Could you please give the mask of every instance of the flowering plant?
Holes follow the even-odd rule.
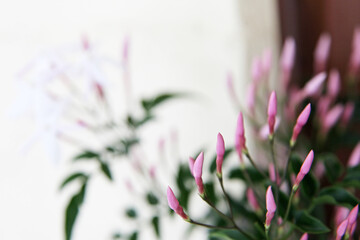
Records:
[[[356,230],[359,200],[358,196],[360,169],[360,151],[359,134],[353,129],[359,121],[359,99],[356,91],[358,86],[360,39],[360,29],[356,29],[354,34],[353,49],[346,78],[347,94],[339,95],[341,88],[340,73],[333,68],[328,75],[326,69],[332,38],[326,33],[320,37],[314,53],[314,77],[302,87],[290,82],[295,59],[296,45],[292,38],[286,39],[280,61],[280,71],[281,87],[277,96],[275,91],[269,92],[268,80],[272,63],[271,51],[265,51],[262,57],[254,60],[252,70],[252,80],[248,92],[246,109],[242,108],[237,121],[234,147],[225,147],[224,137],[219,133],[217,137],[216,154],[210,163],[209,171],[213,176],[207,181],[203,181],[203,165],[207,157],[202,151],[195,159],[190,156],[188,171],[192,174],[183,174],[182,181],[193,181],[199,196],[210,208],[201,220],[195,219],[187,209],[189,205],[189,190],[180,183],[175,191],[169,186],[167,192],[168,205],[177,214],[188,223],[209,228],[209,239],[306,239],[310,238],[319,239],[358,239],[360,233]],[[249,120],[257,150],[252,150],[246,143],[244,120],[244,115]],[[243,194],[228,190],[226,184],[232,181],[240,181],[244,186]],[[233,151],[239,160],[240,166],[225,168]],[[237,105],[240,105],[234,92],[232,79],[228,78],[230,94]],[[356,146],[348,160],[340,150]],[[268,101],[260,98],[264,95],[269,96]],[[323,91],[323,85],[327,79],[327,88]],[[218,182],[217,188],[214,181]]]

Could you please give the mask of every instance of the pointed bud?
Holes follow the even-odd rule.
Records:
[[[336,104],[331,110],[326,113],[325,117],[322,122],[322,131],[324,135],[335,125],[340,118],[342,114],[344,109],[343,105],[339,104]]]
[[[202,178],[202,169],[203,167],[204,155],[202,151],[197,158],[196,158],[193,169],[193,175],[195,179],[196,183],[198,187],[198,190],[201,196],[202,195],[204,194],[204,188]]]
[[[255,211],[257,211],[261,208],[260,207],[257,201],[254,193],[252,189],[250,188],[248,188],[246,193],[247,197],[249,203]]]
[[[343,237],[348,226],[348,221],[346,218],[345,220],[341,222],[341,223],[338,227],[336,233],[336,240],[341,240],[342,236]]]
[[[294,187],[297,188],[304,177],[309,171],[311,167],[313,161],[314,155],[313,150],[311,150],[307,156],[304,161],[296,178],[295,182]]]
[[[244,125],[243,115],[240,111],[237,121],[237,126],[235,136],[235,147],[241,162],[242,162],[242,152],[245,151],[246,151],[246,143]]]
[[[336,98],[339,92],[341,87],[341,83],[339,71],[334,69],[333,68],[330,72],[328,81],[327,86],[327,93],[331,98],[333,100]]]
[[[290,80],[292,70],[294,65],[295,59],[296,46],[294,38],[290,37],[288,37],[285,41],[282,51],[281,55],[280,64],[282,83],[286,90]]]
[[[335,225],[338,226],[346,219],[350,211],[348,208],[340,206],[337,206],[335,209]]]
[[[185,220],[188,221],[190,220],[188,216],[184,213],[183,209],[180,205],[171,188],[168,185],[167,191],[167,195],[168,203],[169,207],[173,210],[180,216]]]
[[[360,141],[356,146],[352,152],[348,161],[348,167],[352,167],[356,166],[360,164]]]
[[[320,97],[317,104],[317,113],[316,113],[320,119],[324,119],[330,107],[331,103],[331,98],[327,96],[322,96],[324,97]]]
[[[293,146],[295,143],[299,134],[301,131],[303,127],[307,122],[311,111],[311,104],[309,103],[303,110],[298,117],[295,125],[293,129],[293,133],[291,139],[290,145]]]
[[[274,214],[276,210],[276,205],[273,194],[271,188],[271,186],[270,185],[267,189],[266,194],[266,207],[267,211],[266,215],[265,226],[267,228],[270,226],[272,218],[274,217]]]
[[[354,222],[351,227],[350,230],[350,236],[352,236],[353,235],[355,230],[356,230],[357,222]]]
[[[300,240],[308,240],[308,233],[305,233],[301,236]]]
[[[347,218],[349,222],[348,229],[349,227],[350,226],[355,223],[358,215],[358,209],[359,211],[358,203],[350,212]]]
[[[311,79],[307,82],[303,89],[303,93],[304,97],[308,97],[313,96],[320,92],[321,90],[322,85],[324,82],[326,78],[326,73],[322,72],[316,75]]]
[[[104,100],[105,96],[104,90],[101,84],[97,82],[94,82],[94,85],[95,91],[97,95],[97,96],[100,100]]]
[[[344,109],[343,113],[341,117],[341,125],[343,128],[347,128],[346,127],[350,121],[352,117],[355,107],[354,103],[352,102],[347,102],[344,108]]]
[[[259,135],[260,139],[265,140],[267,140],[268,139],[270,134],[269,133],[269,128],[268,124],[266,124],[262,126],[259,131]],[[281,121],[280,117],[276,117],[275,123],[274,130],[275,131],[279,128]]]
[[[275,183],[276,181],[277,185],[280,185],[280,180],[281,182],[280,177],[278,172],[277,175],[278,176],[276,176],[274,164],[272,163],[269,164],[269,170],[268,168],[269,173],[269,177],[271,181]],[[276,180],[277,178],[277,182]]]
[[[192,175],[193,175],[193,171],[195,160],[191,157],[189,157],[189,168]]]
[[[327,33],[323,33],[320,37],[317,43],[314,54],[314,71],[317,73],[326,70],[326,65],[330,51],[331,39],[330,35]]]
[[[149,174],[152,179],[155,179],[156,177],[156,166],[151,166],[151,168],[149,170]]]
[[[270,96],[269,100],[268,109],[268,123],[270,136],[273,135],[274,131],[275,121],[276,121],[277,107],[277,102],[276,93],[273,91]]]
[[[220,132],[217,136],[217,140],[216,153],[217,153],[216,164],[217,172],[218,176],[221,176],[222,174],[222,168],[223,160],[225,152],[225,145],[223,137]]]

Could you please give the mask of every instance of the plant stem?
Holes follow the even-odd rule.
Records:
[[[255,189],[255,186],[250,177],[245,167],[244,163],[242,163],[241,166],[241,171],[242,171],[244,176],[246,180],[249,184],[251,188],[252,188],[256,198],[258,202],[259,203],[263,206],[260,207],[264,208],[265,206],[264,199],[262,199]]]
[[[212,204],[209,199],[206,196],[202,198],[207,204],[211,207],[222,217],[228,221],[229,221],[233,224],[232,229],[235,229],[248,238],[253,240],[257,240],[255,238],[247,233],[236,225],[235,221],[233,217],[229,217],[223,213]],[[230,206],[229,204],[230,208],[231,208],[231,204]],[[230,204],[230,200],[229,203]]]
[[[285,215],[284,214],[283,224],[285,223],[287,219],[289,214],[292,201],[295,194],[297,190],[297,187],[294,186],[292,189],[288,203]]]
[[[267,178],[267,177],[257,166],[249,153],[247,149],[245,152],[245,150],[243,151],[245,155],[248,159],[252,165],[263,177]]]
[[[191,219],[190,219],[189,223],[196,225],[197,225],[208,228],[213,229],[234,229],[234,226],[228,226],[230,227],[224,226],[218,226],[210,225],[198,222]]]
[[[292,147],[294,146],[290,147],[289,155],[287,161],[286,161],[284,170],[282,178],[280,184],[281,185],[285,180],[286,179],[289,166],[289,164],[292,153],[294,147]]]
[[[266,228],[265,231],[266,240],[269,240],[269,228]]]
[[[275,169],[275,196],[276,204],[279,204],[279,200],[278,202],[279,197],[279,193],[278,176],[279,173],[277,163],[275,156],[274,147],[274,136],[272,136],[268,139],[270,139],[270,144],[271,156]],[[275,219],[277,219],[278,213],[278,211],[276,211]]]
[[[223,183],[223,179],[222,177],[218,177],[219,182],[224,195],[229,209],[230,215],[230,216],[233,220],[233,212],[230,201],[229,197],[226,191],[225,190]]]

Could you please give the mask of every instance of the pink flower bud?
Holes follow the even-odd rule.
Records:
[[[248,188],[246,193],[247,197],[249,203],[255,211],[257,211],[261,208],[260,207],[257,201],[254,193],[252,189],[250,188]]]
[[[352,236],[353,235],[355,230],[356,230],[357,222],[354,222],[351,227],[350,230],[350,236]]]
[[[268,121],[269,131],[270,135],[273,135],[274,131],[275,121],[276,121],[277,107],[277,102],[276,93],[273,91],[270,96],[269,100],[268,109]]]
[[[217,141],[216,152],[217,154],[216,163],[217,172],[220,176],[222,173],[222,168],[223,160],[225,152],[225,145],[223,137],[220,133],[218,133],[217,137]]]
[[[204,188],[202,178],[202,169],[203,167],[204,155],[202,151],[196,159],[193,168],[193,175],[195,179],[196,183],[198,187],[198,190],[201,196],[202,195],[204,194]]]
[[[309,171],[311,167],[313,161],[314,155],[313,150],[311,150],[307,156],[304,161],[296,178],[294,186],[299,186],[300,183],[304,177]]]
[[[360,141],[356,146],[352,152],[348,161],[348,167],[353,167],[359,165],[360,161]]]
[[[263,53],[262,56],[261,61],[263,73],[266,76],[268,76],[270,72],[272,65],[272,51],[270,49],[266,49]]]
[[[327,93],[333,101],[336,98],[340,90],[341,86],[340,74],[339,74],[338,70],[332,69],[330,72],[328,81],[327,86]]]
[[[154,179],[156,176],[156,167],[155,166],[151,166],[151,168],[149,170],[149,174],[152,179]]]
[[[83,50],[88,51],[90,48],[90,44],[88,36],[84,35],[82,37],[82,44]]]
[[[269,173],[269,177],[271,181],[275,183],[276,181],[277,185],[280,185],[280,182],[281,180],[278,172],[276,175],[275,171],[275,168],[273,163],[270,163],[269,166],[269,170],[268,168]],[[277,174],[277,178],[276,177]],[[277,179],[277,181],[275,180]]]
[[[167,195],[168,203],[169,207],[173,210],[180,216],[185,220],[188,221],[189,219],[189,217],[184,213],[183,209],[180,205],[171,188],[168,185],[167,191]]]
[[[300,240],[308,240],[308,233],[305,233],[301,236]]]
[[[276,210],[276,205],[273,194],[271,188],[271,186],[270,185],[267,189],[266,194],[266,207],[267,211],[266,215],[265,226],[269,227],[271,223],[271,221],[273,217]]]
[[[350,226],[351,228],[351,225],[355,223],[358,215],[358,209],[359,211],[358,203],[350,212],[347,218],[349,222],[348,226],[348,230]]]
[[[303,96],[306,97],[314,96],[315,95],[321,91],[322,84],[323,84],[326,78],[326,73],[322,72],[316,75],[311,79],[307,82],[303,89]]]
[[[323,33],[320,37],[316,46],[314,54],[314,69],[315,73],[317,73],[325,70],[326,69],[326,65],[330,51],[331,39],[330,35],[327,33]]]
[[[331,98],[327,96],[323,97],[320,97],[317,104],[317,114],[320,119],[324,119],[330,107],[331,103]]]
[[[295,143],[299,134],[301,131],[303,127],[307,122],[311,111],[311,104],[309,103],[303,110],[298,117],[295,125],[293,129],[293,133],[291,139],[291,143]]]
[[[242,151],[245,150],[246,150],[246,145],[245,132],[244,127],[243,114],[240,112],[238,117],[237,124],[236,132],[235,137],[235,147],[241,162],[242,162]]]
[[[191,157],[189,157],[189,168],[192,175],[193,175],[193,171],[195,160]]]
[[[337,122],[340,118],[342,114],[344,109],[343,105],[339,104],[337,104],[330,110],[326,113],[325,117],[322,122],[322,130],[323,134],[326,134]]]
[[[282,75],[282,81],[285,89],[286,89],[289,83],[291,74],[294,64],[295,60],[295,56],[296,46],[294,38],[290,37],[288,37],[285,41],[282,51],[281,56],[280,64]]]
[[[253,61],[252,63],[251,76],[254,83],[256,84],[260,81],[263,74],[262,69],[262,64],[260,59],[256,57]]]
[[[340,121],[343,128],[347,128],[346,127],[350,121],[354,111],[355,107],[353,102],[347,102],[344,108],[344,110]]]
[[[342,236],[343,237],[348,226],[348,221],[346,218],[338,227],[336,233],[336,240],[341,240]]]

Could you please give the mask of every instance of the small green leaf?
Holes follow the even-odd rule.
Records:
[[[217,202],[217,197],[215,193],[215,190],[214,183],[211,181],[204,183],[204,187],[205,189],[206,195],[210,200],[212,203],[216,204]]]
[[[112,237],[114,239],[112,240],[117,240],[122,238],[122,234],[119,232],[115,233],[114,233]]]
[[[133,208],[128,208],[130,209],[126,209],[126,216],[130,218],[137,218],[137,211]]]
[[[85,151],[77,155],[73,158],[74,160],[87,159],[98,158],[99,156],[100,155],[96,152],[89,150],[85,150]]]
[[[147,202],[151,205],[157,205],[159,202],[158,198],[151,192],[150,192],[149,193],[148,192],[146,196]]]
[[[314,176],[312,173],[308,173],[301,182],[300,186],[300,190],[310,199],[316,195],[320,187],[320,183],[319,182]]]
[[[318,197],[317,197],[313,199],[312,203],[315,207],[315,205],[320,205],[327,204],[336,205],[337,203],[336,201],[332,196],[328,195],[323,195]]]
[[[68,184],[77,179],[79,179],[83,181],[86,181],[88,177],[88,175],[82,172],[77,172],[75,173],[74,173],[70,175],[64,180],[60,186],[60,190],[62,189]]]
[[[176,93],[163,93],[153,97],[155,98],[143,99],[141,102],[143,109],[147,112],[151,111],[154,108],[168,100],[172,99],[172,98],[184,96],[184,94]]]
[[[111,181],[113,180],[111,172],[109,167],[107,163],[102,161],[98,161],[100,162],[100,166],[101,170],[106,177]]]
[[[209,235],[209,239],[212,240],[250,240],[249,238],[235,230],[214,230],[216,231],[212,231]]]
[[[133,232],[129,237],[128,240],[137,240],[138,238],[138,232],[137,231]]]
[[[160,230],[159,221],[159,217],[157,216],[155,216],[153,217],[151,222],[155,233],[157,237],[160,237]]]
[[[334,186],[330,187],[328,187],[324,188],[320,191],[319,196],[330,196],[334,198],[338,205],[339,204],[350,208],[352,207],[359,203],[359,201],[356,197],[346,190],[342,188]]]
[[[295,214],[294,225],[298,229],[303,232],[306,232],[310,234],[319,234],[326,233],[330,231],[331,230],[318,219],[310,215],[304,211],[300,211]]]
[[[72,197],[67,206],[65,213],[65,234],[66,240],[70,240],[71,238],[72,232],[77,216],[79,212],[80,207],[82,204],[84,200],[86,191],[86,183],[87,185],[86,181],[82,186],[79,192]]]
[[[327,153],[319,156],[318,159],[323,162],[324,165],[326,170],[325,172],[326,176],[331,183],[333,183],[342,175],[343,171],[343,167],[337,156],[331,153]]]

